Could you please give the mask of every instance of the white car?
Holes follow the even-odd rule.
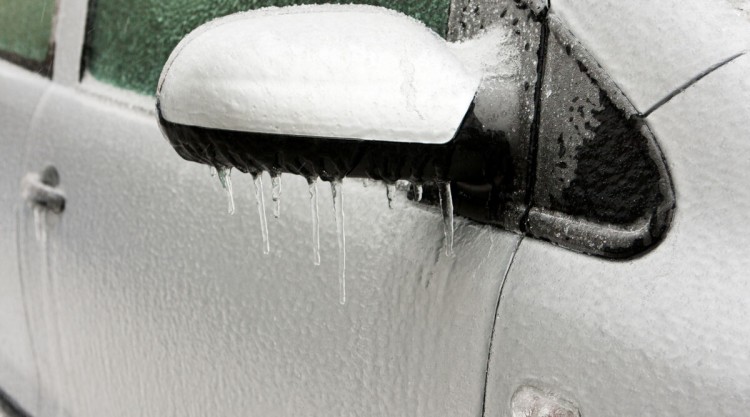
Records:
[[[444,0],[364,3],[392,6],[427,24],[381,8],[343,5],[254,10],[200,25],[218,15],[288,2],[135,1],[127,8],[113,0],[32,0],[0,6],[0,404],[8,416],[397,416],[618,416],[744,415],[750,404],[750,212],[750,23],[724,0],[643,1],[581,0]]]

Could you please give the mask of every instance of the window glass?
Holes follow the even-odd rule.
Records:
[[[88,70],[99,80],[122,87],[153,95],[161,69],[172,50],[181,39],[194,28],[211,19],[236,12],[270,6],[283,6],[295,4],[334,3],[357,3],[383,6],[400,11],[421,21],[444,37],[446,31],[450,0],[335,0],[331,1],[307,0],[130,0],[125,7],[121,0],[94,0],[90,12],[86,55]]]
[[[55,0],[0,0],[0,57],[25,66],[32,69],[48,73],[51,66],[51,39],[53,19],[56,7]]]

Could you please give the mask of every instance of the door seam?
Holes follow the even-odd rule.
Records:
[[[738,58],[745,55],[746,51],[741,52],[730,56],[707,68],[696,75],[689,80],[678,87],[658,101],[644,112],[639,115],[644,119],[677,96],[682,94],[682,93],[708,75],[726,65]]]
[[[490,367],[492,359],[492,350],[494,341],[498,315],[501,301],[506,282],[518,251],[522,242],[525,238],[525,236],[520,236],[511,254],[511,256],[505,271],[504,271],[498,294],[492,322],[492,327],[488,344],[488,349],[484,383],[482,394],[481,412],[480,416],[485,416],[488,391],[488,384]]]

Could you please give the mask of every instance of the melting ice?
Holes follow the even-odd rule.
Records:
[[[444,234],[445,239],[444,242],[445,252],[447,256],[451,257],[455,255],[453,249],[454,234],[453,215],[453,206],[450,183],[450,182],[438,182],[440,205],[443,218]]]
[[[253,176],[255,191],[255,198],[261,226],[261,233],[263,241],[263,254],[269,254],[270,250],[267,221],[265,209],[262,176],[260,173]]]
[[[338,245],[338,267],[339,301],[342,305],[346,303],[346,245],[344,203],[342,181],[339,179],[331,182],[331,187]],[[454,226],[453,205],[450,182],[446,181],[441,181],[437,183],[444,230],[444,250],[446,255],[450,257],[456,256],[453,249],[454,237]],[[321,265],[320,242],[319,207],[318,199],[317,178],[308,178],[313,245],[313,264]],[[267,255],[270,251],[270,246],[264,198],[262,175],[253,175],[256,205],[261,226],[261,233],[263,241],[263,253]],[[230,214],[234,214],[235,209],[231,179],[231,168],[212,168],[210,174],[218,176],[222,186],[226,190],[228,202],[228,210]],[[272,198],[274,205],[273,214],[277,219],[280,215],[281,181],[280,174],[272,174]],[[44,241],[43,212],[34,210],[37,235],[37,239]],[[386,192],[390,209],[395,197],[396,188],[395,184],[386,184]],[[423,196],[423,186],[419,184],[413,184],[414,200],[421,201]],[[367,185],[366,179],[363,185]]]
[[[339,251],[338,267],[340,296],[339,301],[342,306],[346,302],[345,279],[345,272],[346,254],[345,247],[344,206],[342,183],[340,179],[338,179],[331,182],[332,195],[333,199],[333,205],[336,223],[338,245]]]
[[[273,173],[271,177],[272,183],[272,200],[274,203],[273,213],[274,217],[278,219],[280,216],[280,209],[281,187],[281,173]]]
[[[234,214],[235,208],[231,179],[231,168],[226,168],[222,167],[217,169],[218,176],[222,186],[222,188],[226,190],[228,202],[228,214]]]
[[[312,229],[313,247],[313,263],[317,266],[321,264],[320,251],[320,242],[319,219],[318,206],[317,183],[317,179],[308,179],[309,183],[310,204],[311,210]]]
[[[386,192],[388,203],[388,205],[389,209],[393,209],[392,205],[396,189],[395,184],[386,184]]]

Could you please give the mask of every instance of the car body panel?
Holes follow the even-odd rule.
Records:
[[[718,1],[692,0],[626,1],[572,0],[555,0],[550,10],[552,14],[559,17],[617,83],[638,111],[646,113],[662,99],[709,68],[750,48],[750,27],[737,11]]]
[[[552,386],[578,404],[583,415],[602,416],[613,415],[626,416],[735,415],[750,404],[750,358],[746,344],[750,337],[750,279],[750,259],[746,256],[750,241],[750,228],[747,221],[750,199],[745,179],[750,169],[750,128],[747,123],[750,112],[750,57],[742,57],[713,72],[653,113],[647,120],[661,144],[674,180],[678,204],[672,229],[659,247],[642,257],[626,262],[613,262],[551,248],[545,243],[524,238],[516,255],[502,295],[490,363],[487,395],[488,415],[506,416],[512,394],[521,384]]]

